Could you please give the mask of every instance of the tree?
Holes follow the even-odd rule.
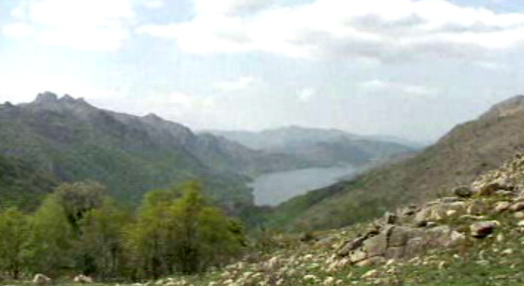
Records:
[[[244,236],[243,230],[240,224],[224,215],[220,210],[210,205],[202,194],[202,186],[197,182],[189,182],[179,188],[179,192],[171,190],[165,191],[152,191],[145,196],[136,221],[126,229],[126,248],[138,276],[156,278],[176,272],[187,274],[193,274],[204,270],[209,266],[224,263],[241,249]]]
[[[74,260],[73,256],[74,246],[73,242],[75,238],[74,233],[65,211],[58,195],[55,193],[48,195],[32,217],[31,222],[31,232],[29,250],[29,258],[31,262],[30,266],[32,271],[41,273],[52,274],[65,268],[70,269],[74,264]]]
[[[128,213],[120,208],[111,199],[105,199],[102,207],[88,211],[80,222],[80,227],[82,234],[78,247],[82,252],[82,257],[88,257],[82,261],[90,263],[81,267],[84,269],[85,274],[95,273],[99,276],[105,278],[114,277],[121,273],[124,266],[122,244],[122,230],[129,221],[130,217]]]
[[[58,199],[63,208],[69,222],[74,231],[81,236],[79,224],[85,214],[91,210],[101,207],[104,201],[105,187],[97,182],[78,182],[73,184],[65,183],[59,186],[55,191]]]
[[[10,208],[0,213],[0,268],[5,269],[15,280],[18,279],[20,273],[24,265],[24,256],[28,240],[29,228],[28,219],[26,215],[14,208]]]
[[[195,181],[185,184],[182,188],[184,192],[182,198],[176,200],[170,208],[170,219],[169,226],[171,235],[175,260],[174,268],[178,271],[187,274],[193,274],[205,270],[208,266],[220,263],[238,252],[242,246],[243,238],[243,232],[239,224],[226,216],[218,209],[208,204],[202,194],[202,187],[200,183]]]
[[[140,207],[136,221],[125,228],[125,245],[129,260],[136,270],[136,276],[157,278],[169,274],[169,256],[168,252],[169,243],[168,226],[169,206],[172,205],[176,197],[176,193],[172,190],[155,190],[147,193],[144,198]]]

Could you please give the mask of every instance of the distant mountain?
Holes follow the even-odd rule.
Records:
[[[185,126],[165,120],[153,114],[141,117],[114,112],[97,108],[82,100],[66,95],[60,98],[51,92],[39,94],[35,101],[29,104],[13,105],[9,103],[0,106],[0,154],[20,158],[43,170],[51,172],[64,181],[95,180],[107,185],[111,194],[131,202],[136,202],[144,192],[153,188],[164,188],[183,181],[195,178],[202,179],[211,190],[210,194],[219,201],[231,206],[238,204],[252,204],[252,195],[246,184],[250,175],[271,171],[295,168],[304,164],[290,157],[253,150],[223,138],[210,135],[197,135]]]
[[[481,173],[494,169],[513,156],[516,152],[524,150],[524,96],[517,96],[496,106],[476,120],[458,126],[434,145],[427,148],[422,152],[416,155],[367,172],[350,181],[341,183],[297,197],[279,206],[273,217],[273,224],[288,227],[308,225],[313,228],[332,228],[347,225],[380,215],[384,212],[400,204],[422,201],[449,192],[452,187],[462,184],[468,184]]]
[[[58,181],[51,173],[36,169],[21,160],[10,158],[6,158],[0,155],[0,208],[12,206],[27,210],[32,210],[37,207],[40,201],[46,194],[51,192],[57,186]]]
[[[283,128],[267,130],[259,132],[235,131],[208,131],[209,133],[229,139],[254,149],[262,150],[273,153],[287,154],[304,160],[309,164],[317,166],[329,166],[349,164],[354,165],[362,165],[399,155],[413,152],[415,148],[400,144],[351,134],[335,129],[329,129],[307,128],[293,126]]]

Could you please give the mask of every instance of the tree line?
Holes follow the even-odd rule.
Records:
[[[134,210],[123,207],[105,195],[105,187],[94,182],[67,183],[60,186],[45,198],[37,210],[32,213],[25,213],[15,208],[9,208],[0,212],[0,271],[14,279],[38,273],[54,276],[83,274],[93,276],[103,280],[120,279],[129,279],[133,280],[157,278],[175,273],[192,274],[204,271],[209,267],[228,263],[233,258],[239,255],[245,244],[245,238],[242,226],[239,222],[226,216],[203,196],[201,184],[194,181],[169,190],[155,190],[147,193],[138,209]]]

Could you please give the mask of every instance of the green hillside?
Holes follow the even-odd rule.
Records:
[[[24,159],[40,169],[47,170],[63,181],[77,181],[94,180],[107,185],[110,194],[127,202],[137,203],[146,190],[168,187],[195,178],[203,181],[210,195],[229,209],[234,209],[239,205],[252,205],[251,191],[246,185],[252,175],[269,171],[292,168],[302,165],[297,161],[287,157],[252,150],[224,139],[205,135],[201,136],[196,135],[187,127],[164,120],[155,115],[141,117],[117,113],[97,108],[80,99],[75,99],[69,96],[59,98],[50,92],[39,95],[36,101],[28,104],[14,106],[10,104],[0,105],[0,153],[6,155]]]
[[[48,193],[50,193],[57,184],[57,180],[50,173],[39,171],[25,163],[19,160],[11,158],[6,158],[0,155],[0,208],[15,206],[27,210],[31,210],[38,206],[42,198]]]

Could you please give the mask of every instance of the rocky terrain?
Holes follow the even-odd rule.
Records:
[[[212,270],[204,275],[168,277],[160,280],[132,284],[136,286],[246,286],[265,285],[270,286],[283,285],[290,286],[313,285],[428,285],[441,286],[488,285],[515,286],[524,284],[524,275],[521,271],[524,265],[524,154],[520,154],[500,168],[478,176],[472,184],[458,186],[449,190],[445,197],[418,205],[408,205],[386,213],[380,218],[370,222],[341,229],[294,235],[272,235],[260,240],[257,251],[251,251],[243,260],[221,269]],[[83,277],[81,283],[92,283],[92,278]],[[35,277],[35,284],[39,281],[50,282],[41,277]],[[65,285],[74,284],[67,281],[56,281]],[[80,278],[71,279],[78,282]]]
[[[173,286],[178,285],[369,285],[523,285],[524,275],[521,270],[524,265],[524,239],[522,235],[524,231],[524,155],[519,155],[501,168],[478,177],[471,185],[459,186],[450,190],[446,197],[419,205],[410,205],[397,209],[372,222],[342,229],[308,234],[300,237],[282,236],[272,240],[273,250],[250,256],[243,261],[201,277],[170,278],[154,282],[155,285]]]

